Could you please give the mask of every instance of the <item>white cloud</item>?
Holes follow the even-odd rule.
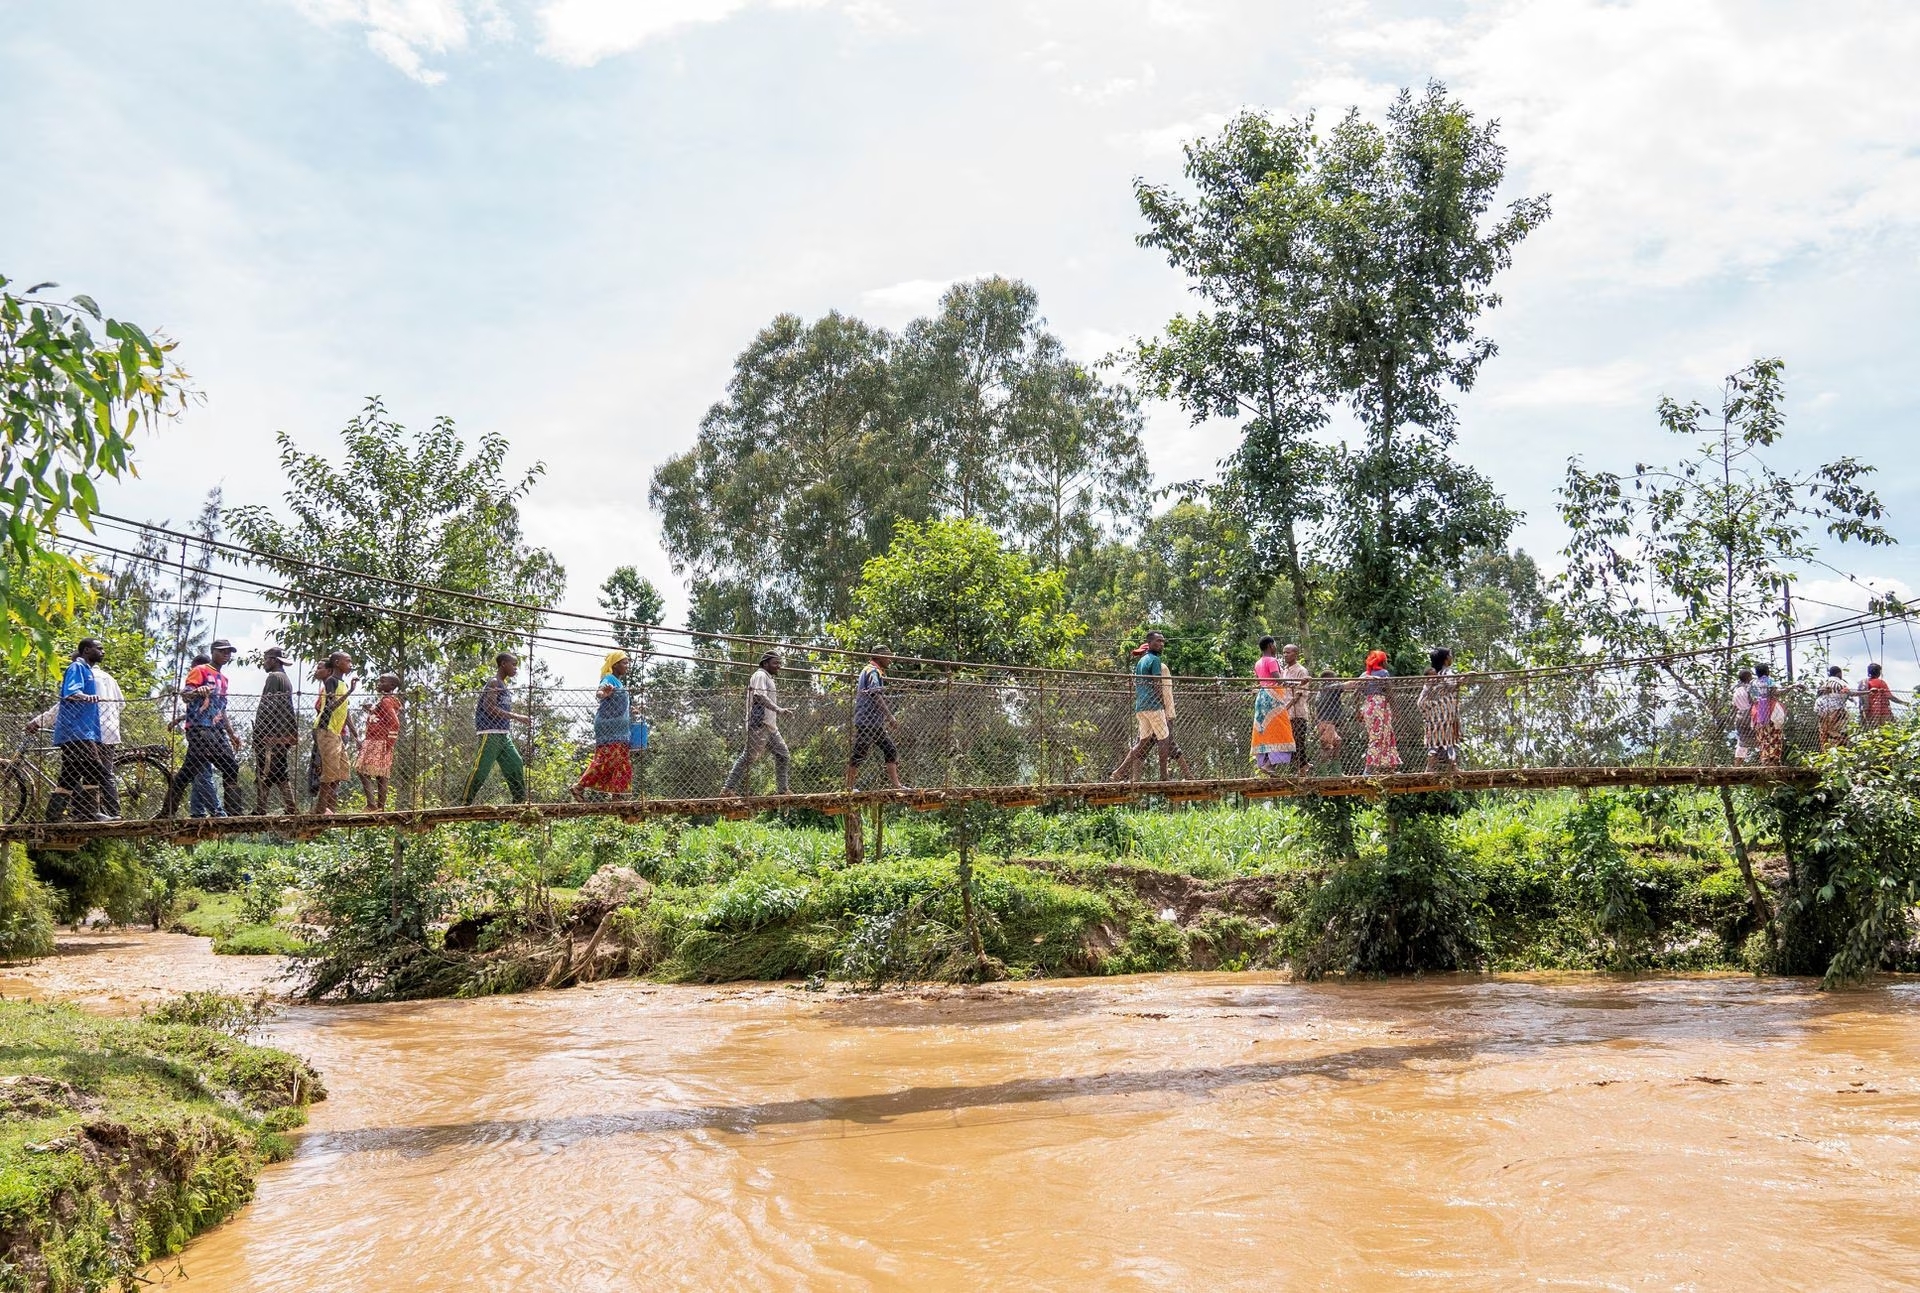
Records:
[[[1361,10],[1328,43],[1337,52],[1324,71],[1329,81],[1388,72],[1409,83],[1435,72],[1478,113],[1502,119],[1515,182],[1554,196],[1555,215],[1527,251],[1568,275],[1673,287],[1721,275],[1761,275],[1789,257],[1897,228],[1909,230],[1920,215],[1920,76],[1920,7],[1884,0],[1854,6],[1843,23],[1826,6],[1769,6],[1763,17],[1742,0],[1471,0],[1464,20],[1385,22]]]
[[[880,0],[753,0],[549,0],[537,14],[542,31],[541,52],[557,60],[575,66],[590,66],[605,58],[635,49],[651,40],[683,27],[721,22],[748,8],[809,9],[833,5],[862,26],[881,27],[895,25],[892,9]]]
[[[1188,31],[1200,31],[1211,27],[1216,22],[1216,16],[1211,10],[1190,0],[1148,0],[1146,15],[1149,23]]]
[[[1632,360],[1620,360],[1600,365],[1561,367],[1539,372],[1512,382],[1501,382],[1497,376],[1487,384],[1486,399],[1491,406],[1520,408],[1585,406],[1590,407],[1613,407],[1652,404],[1654,398],[1647,393],[1654,378],[1647,364]]]
[[[1096,84],[1090,85],[1077,83],[1069,87],[1068,93],[1075,99],[1092,104],[1102,104],[1153,86],[1157,77],[1152,64],[1144,64],[1137,75],[1109,77]]]
[[[402,73],[424,85],[431,86],[445,82],[445,73],[426,67],[418,50],[403,38],[389,31],[376,29],[368,31],[367,38],[369,47]]]
[[[511,22],[497,0],[293,0],[296,9],[313,21],[326,25],[356,25],[364,27],[369,48],[408,77],[429,87],[445,81],[445,73],[426,65],[426,58],[466,49],[472,32],[476,27],[485,40],[505,40],[513,34]]]
[[[1141,156],[1148,158],[1174,157],[1179,155],[1183,146],[1190,141],[1216,133],[1231,117],[1223,112],[1207,112],[1164,125],[1112,137],[1110,141],[1122,147],[1138,151]]]
[[[889,322],[903,322],[907,319],[930,313],[937,307],[942,296],[955,283],[986,277],[986,273],[973,273],[938,279],[913,279],[878,288],[869,289],[861,293],[862,305],[887,317]]]
[[[1069,354],[1084,364],[1096,364],[1114,355],[1128,345],[1129,339],[1121,333],[1094,327],[1077,329],[1064,339],[1065,347]]]

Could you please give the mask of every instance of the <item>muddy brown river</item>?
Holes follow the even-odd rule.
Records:
[[[271,1038],[317,1062],[332,1088],[290,1162],[267,1171],[254,1204],[170,1263],[167,1284],[188,1290],[497,1289],[1132,1289],[1488,1287],[1853,1289],[1920,1285],[1920,983],[1828,996],[1803,983],[1747,979],[1448,978],[1353,985],[1301,985],[1255,975],[1184,975],[871,996],[615,983],[558,993],[396,1006],[289,1009]],[[205,970],[203,942],[173,952]]]

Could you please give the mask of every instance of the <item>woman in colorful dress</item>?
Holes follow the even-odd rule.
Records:
[[[1754,756],[1752,715],[1753,711],[1752,685],[1753,677],[1751,669],[1743,667],[1737,671],[1736,684],[1731,693],[1731,704],[1734,721],[1734,737],[1735,741],[1734,758],[1737,765],[1751,762]]]
[[[376,697],[368,708],[363,740],[355,763],[369,811],[385,811],[388,788],[401,722],[400,678],[391,672],[380,674],[375,684]]]
[[[1273,776],[1291,767],[1296,749],[1296,739],[1292,722],[1292,688],[1281,677],[1282,666],[1273,637],[1260,639],[1261,656],[1253,668],[1256,681],[1251,751],[1256,766],[1265,774]]]
[[[1430,654],[1431,667],[1417,699],[1417,705],[1422,717],[1427,760],[1426,769],[1430,772],[1458,768],[1460,727],[1459,676],[1452,671],[1453,656],[1450,650],[1441,647]]]
[[[1785,705],[1778,695],[1780,689],[1771,677],[1769,664],[1758,664],[1749,690],[1752,700],[1752,721],[1758,745],[1760,764],[1776,766],[1784,762],[1784,731]]]
[[[1401,764],[1389,693],[1391,674],[1387,667],[1388,656],[1384,650],[1374,650],[1367,655],[1364,675],[1354,684],[1361,695],[1360,714],[1368,742],[1364,762],[1367,773],[1396,770]]]
[[[611,796],[627,793],[632,782],[631,738],[632,716],[626,681],[630,666],[626,652],[616,650],[608,654],[603,665],[603,673],[596,691],[598,702],[595,719],[595,748],[588,766],[572,790],[575,800],[584,800],[586,790],[597,790]]]
[[[1848,742],[1848,723],[1847,706],[1853,690],[1845,683],[1841,666],[1835,665],[1829,667],[1827,675],[1818,688],[1815,705],[1821,752],[1845,746]]]

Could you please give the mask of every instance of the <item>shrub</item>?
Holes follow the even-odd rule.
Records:
[[[265,992],[249,996],[210,991],[191,991],[143,1010],[142,1017],[154,1023],[208,1028],[243,1041],[248,1039],[275,1016],[276,1010]]]
[[[0,851],[0,959],[9,962],[49,955],[55,949],[54,897],[46,886],[39,881],[23,847],[17,844],[7,844]]]
[[[1289,938],[1289,950],[1300,970],[1310,978],[1335,970],[1370,973],[1465,969],[1477,966],[1485,954],[1479,890],[1458,852],[1454,823],[1442,816],[1414,813],[1390,824],[1384,851],[1368,853],[1336,869],[1310,897]]]
[[[1610,795],[1596,794],[1577,804],[1566,818],[1562,852],[1565,859],[1565,883],[1574,902],[1610,947],[1609,964],[1624,966],[1644,961],[1654,925],[1647,906],[1647,892],[1653,888],[1634,868],[1614,840],[1611,825],[1617,801]]]
[[[697,922],[701,927],[718,931],[749,932],[789,918],[801,907],[808,895],[807,882],[789,873],[770,868],[761,868],[737,876],[714,893],[700,912]]]

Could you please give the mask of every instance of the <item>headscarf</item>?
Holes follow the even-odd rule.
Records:
[[[1371,673],[1377,669],[1385,668],[1388,661],[1388,654],[1383,650],[1375,649],[1366,656],[1365,672]]]
[[[608,653],[603,662],[602,677],[611,676],[614,672],[614,666],[619,662],[628,658],[627,652],[621,650],[615,650]]]

